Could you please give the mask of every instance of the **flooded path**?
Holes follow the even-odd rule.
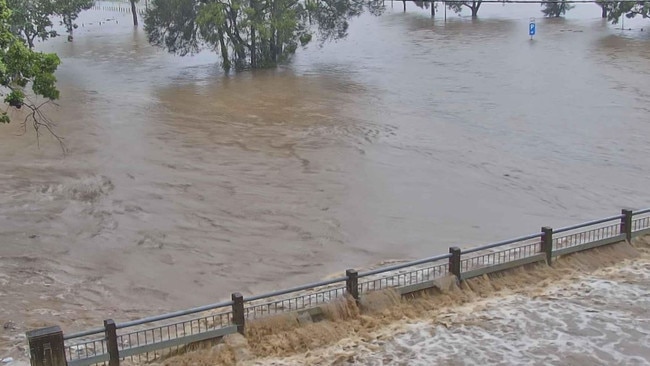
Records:
[[[55,143],[44,137],[39,151],[32,135],[17,137],[18,123],[0,128],[0,321],[16,323],[16,331],[3,334],[0,348],[23,346],[20,335],[27,329],[56,322],[69,331],[100,325],[103,318],[120,320],[222,300],[235,290],[248,294],[315,280],[347,268],[443,253],[449,245],[468,246],[536,231],[543,225],[556,226],[614,214],[622,207],[648,206],[650,178],[648,105],[650,100],[650,39],[638,30],[622,33],[598,19],[597,6],[580,6],[562,20],[538,20],[538,37],[533,43],[526,37],[528,16],[539,16],[538,6],[485,6],[478,21],[453,15],[446,23],[411,5],[407,14],[387,3],[387,13],[380,17],[364,16],[352,22],[348,39],[299,52],[290,65],[272,70],[223,75],[213,54],[203,53],[187,58],[177,58],[149,46],[143,31],[130,28],[130,14],[90,11],[83,15],[73,44],[60,38],[38,46],[41,50],[58,52],[63,62],[57,75],[62,95],[59,107],[50,111],[70,151],[64,159]]]

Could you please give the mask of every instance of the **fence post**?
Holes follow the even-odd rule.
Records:
[[[32,366],[67,366],[63,334],[59,326],[53,326],[51,327],[38,329],[26,332],[26,336],[29,344],[30,361]]]
[[[626,240],[631,243],[632,237],[632,231],[633,211],[629,209],[622,209],[621,213],[622,213],[623,217],[621,218],[620,229],[620,233],[626,235]]]
[[[456,276],[458,281],[461,281],[461,249],[457,247],[449,247],[449,252],[453,255],[449,259],[449,272]]]
[[[232,309],[233,319],[233,323],[237,326],[237,330],[240,334],[244,335],[245,329],[245,322],[244,301],[243,296],[239,293],[233,293],[231,297],[233,302]]]
[[[541,228],[542,233],[541,240],[541,251],[546,254],[546,261],[547,265],[551,266],[552,262],[553,240],[553,228],[545,226]]]
[[[107,352],[109,356],[109,366],[119,366],[119,351],[117,339],[117,330],[115,322],[112,319],[104,320],[105,335],[107,346]]]
[[[347,293],[351,295],[358,304],[360,300],[358,285],[358,272],[353,269],[347,269],[346,272],[347,279],[346,280],[346,289]]]

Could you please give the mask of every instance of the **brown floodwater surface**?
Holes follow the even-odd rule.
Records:
[[[448,14],[448,22],[410,4],[406,13],[386,2],[387,12],[379,17],[366,15],[352,21],[347,39],[298,51],[292,62],[277,69],[223,74],[215,54],[206,52],[182,59],[148,45],[144,31],[130,27],[130,14],[93,9],[81,15],[73,44],[61,37],[38,45],[39,50],[58,53],[63,61],[57,74],[62,95],[59,106],[47,109],[70,152],[64,158],[54,140],[43,134],[38,149],[33,132],[19,137],[20,121],[0,127],[0,322],[14,321],[18,330],[2,337],[0,348],[25,344],[19,335],[36,325],[61,324],[66,332],[99,325],[109,316],[117,321],[224,300],[234,291],[250,294],[311,281],[351,268],[445,253],[450,245],[469,246],[535,232],[543,225],[561,226],[615,214],[623,207],[641,208],[650,205],[649,173],[650,38],[638,29],[647,23],[625,21],[634,30],[622,32],[600,20],[597,5],[582,5],[571,11],[566,19],[541,20],[538,5],[484,5],[478,20]],[[529,16],[538,16],[538,36],[530,42],[527,32]]]

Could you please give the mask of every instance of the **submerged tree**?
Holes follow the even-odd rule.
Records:
[[[75,22],[80,12],[91,8],[94,4],[94,0],[54,0],[55,4],[55,13],[62,17],[61,24],[65,26],[69,41],[73,41],[73,33],[77,26]]]
[[[466,7],[471,10],[471,17],[476,18],[483,1],[482,0],[478,0],[476,1],[453,2],[448,3],[448,8],[452,10],[457,13],[461,12],[463,7]]]
[[[600,8],[601,6],[601,18],[608,18],[608,14],[612,9],[615,4],[611,1],[607,0],[602,0],[604,1],[596,1],[596,3]]]
[[[164,48],[173,53],[184,55],[197,52],[205,47],[220,53],[223,68],[227,70],[233,67],[237,69],[270,67],[291,57],[299,46],[306,46],[316,33],[322,42],[341,38],[347,35],[349,18],[360,15],[365,9],[374,14],[379,14],[383,8],[380,1],[372,0],[153,0],[145,16],[145,27],[150,43]]]
[[[420,0],[418,1],[414,1],[414,4],[418,7],[422,9],[431,9],[431,15],[434,16],[436,11],[437,11],[437,5],[438,4],[433,1],[424,1]]]
[[[645,18],[650,18],[650,1],[639,1],[635,2],[613,2],[608,15],[608,19],[614,24],[618,23],[621,16],[624,16],[628,18],[633,18],[639,15]]]
[[[575,7],[564,0],[559,1],[555,0],[549,0],[547,1],[542,1],[541,6],[543,7],[542,12],[546,17],[559,17],[565,14],[569,10]]]
[[[55,6],[52,0],[8,0],[7,5],[11,11],[11,15],[9,19],[10,28],[13,34],[24,40],[30,48],[34,48],[34,43],[36,39],[45,40],[58,34],[52,29],[53,25],[51,17],[54,13]]]
[[[58,99],[60,93],[56,88],[56,79],[54,74],[60,62],[59,58],[54,54],[46,54],[33,51],[26,46],[25,42],[12,33],[10,21],[12,14],[5,0],[0,0],[0,96],[4,97],[4,103],[8,106],[0,115],[0,123],[9,123],[10,119],[8,112],[10,107],[20,109],[24,107],[29,110],[24,121],[24,126],[27,127],[27,122],[31,122],[38,135],[39,129],[44,128],[53,133],[51,123],[40,110],[41,106],[49,101]],[[31,86],[31,91],[34,95],[46,98],[46,102],[39,104],[32,103],[26,95],[28,86]]]

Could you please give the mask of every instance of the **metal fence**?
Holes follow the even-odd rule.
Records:
[[[288,289],[255,296],[249,297],[244,300],[244,320],[251,320],[271,315],[297,311],[312,308],[344,297],[347,292],[346,284],[347,276],[337,278]]]
[[[67,361],[70,366],[101,364],[108,364],[111,346],[118,355],[120,360],[128,359],[132,361],[152,361],[172,352],[182,351],[185,346],[197,342],[218,338],[224,335],[236,332],[237,328],[233,323],[232,309],[233,301],[220,303],[186,310],[117,324],[110,320],[104,321],[104,327],[98,328],[83,332],[64,335],[64,348]]]
[[[132,9],[129,0],[121,1],[112,0],[110,1],[95,1],[94,5],[90,8],[93,10],[109,12],[114,12],[130,14],[132,13]],[[141,15],[144,15],[148,6],[148,0],[144,0],[136,3],[136,12]]]
[[[650,209],[636,211],[623,210],[622,214],[554,230],[545,226],[539,233],[468,249],[450,248],[449,253],[410,262],[402,263],[362,272],[348,270],[344,276],[292,288],[244,298],[240,293],[233,294],[229,301],[122,323],[106,320],[103,327],[63,336],[65,357],[69,366],[101,364],[119,365],[119,360],[152,361],[170,354],[182,352],[188,345],[209,340],[214,340],[231,333],[244,332],[244,327],[247,322],[274,315],[311,309],[338,299],[347,298],[359,301],[367,293],[388,288],[421,290],[432,287],[435,280],[454,275],[459,281],[529,263],[544,262],[551,264],[553,257],[629,239],[636,235],[650,234]]]
[[[396,288],[409,286],[426,282],[432,281],[449,275],[449,260],[451,253],[438,256],[424,259],[380,268],[366,272],[358,273],[358,278],[364,278],[357,284],[358,292],[362,294],[372,291],[380,290],[388,288]]]

